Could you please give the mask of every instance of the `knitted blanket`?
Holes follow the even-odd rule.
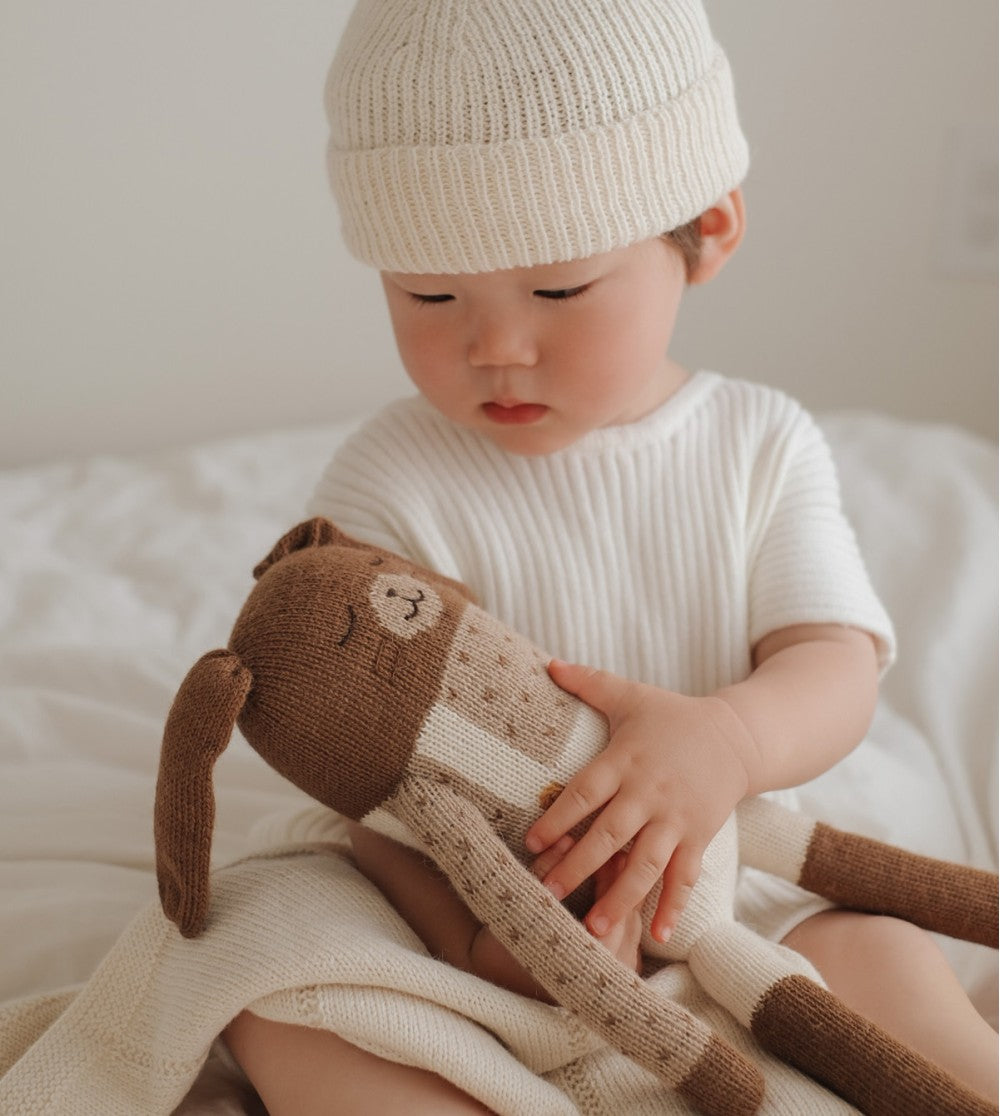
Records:
[[[7,1116],[147,1116],[219,1112],[218,1103],[197,1100],[214,1040],[231,1018],[246,1006],[265,1017],[332,1030],[376,1054],[439,1072],[503,1116],[690,1112],[685,1103],[646,1071],[603,1044],[566,1011],[522,998],[435,960],[374,887],[353,867],[335,817],[317,808],[292,819],[282,835],[287,842],[216,872],[213,880],[217,917],[203,938],[184,940],[155,903],[138,913],[86,985],[59,993],[15,1002],[0,1008],[0,1110]],[[710,1024],[762,1067],[769,1089],[763,1112],[786,1116],[851,1112],[851,1107],[756,1047],[751,1038],[699,989],[684,965],[678,963],[651,976],[666,993]],[[234,1083],[228,1112],[245,1112]]]

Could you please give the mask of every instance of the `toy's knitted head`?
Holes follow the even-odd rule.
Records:
[[[698,216],[741,182],[748,164],[747,146],[738,122],[729,65],[711,32],[700,0],[358,0],[328,75],[326,103],[331,127],[327,163],[348,249],[359,259],[383,270],[414,273],[478,272],[584,258],[669,232]]]
[[[254,572],[257,582],[234,626],[229,647],[254,679],[237,721],[244,736],[278,771],[319,801],[357,821],[391,795],[403,773],[410,753],[404,742],[413,741],[437,693],[437,677],[469,597],[463,587],[381,549],[354,542],[326,520],[306,521],[283,538]]]
[[[228,742],[236,723],[249,743],[280,773],[320,802],[357,821],[391,796],[403,775],[413,741],[437,693],[436,678],[469,597],[466,588],[382,550],[354,542],[326,520],[314,519],[301,524],[283,537],[254,572],[257,581],[234,625],[228,649],[204,655],[185,679],[168,717],[161,757],[155,817],[158,870],[165,909],[188,935],[201,931],[207,909],[207,876],[214,814],[211,784],[212,763]]]
[[[546,803],[555,780],[567,778],[606,743],[606,721],[566,694],[547,677],[545,656],[528,641],[474,605],[465,587],[381,549],[351,540],[326,519],[312,519],[288,532],[255,571],[256,583],[236,621],[227,648],[202,657],[183,682],[166,723],[157,794],[156,825],[158,870],[164,907],[186,934],[197,934],[205,921],[212,818],[211,768],[237,725],[253,748],[275,769],[321,804],[419,845],[414,835],[399,831],[388,804],[409,775],[448,782],[485,814],[508,845],[522,850],[522,835]]]

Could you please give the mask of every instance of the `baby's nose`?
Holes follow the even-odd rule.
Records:
[[[538,355],[537,341],[525,322],[512,315],[492,315],[482,317],[475,323],[468,347],[468,359],[471,366],[479,368],[500,368],[531,367],[537,363]]]

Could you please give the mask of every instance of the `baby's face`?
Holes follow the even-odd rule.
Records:
[[[686,283],[683,261],[675,246],[657,238],[599,255],[565,263],[465,275],[423,275],[383,273],[383,282],[401,359],[415,385],[434,407],[458,424],[480,432],[505,451],[528,455],[551,453],[567,446],[594,429],[633,422],[655,409],[681,385],[687,374],[667,357],[677,312]]]

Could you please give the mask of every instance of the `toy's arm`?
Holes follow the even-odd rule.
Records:
[[[655,991],[595,940],[512,855],[479,811],[448,786],[426,780],[409,779],[387,806],[419,839],[473,913],[557,1002],[570,1009],[607,1041],[657,1075],[706,1116],[739,1116],[756,1112],[762,1102],[764,1085],[760,1070],[681,1007]]]
[[[844,907],[904,918],[923,928],[968,941],[996,947],[998,931],[998,882],[995,874],[916,854],[863,836],[847,833],[786,809],[764,798],[746,799],[738,808],[741,861],[797,884]]]
[[[417,850],[364,825],[351,821],[349,828],[354,859],[365,876],[374,883],[420,938],[433,956],[518,994],[551,1002],[551,998],[511,956],[464,904],[437,865]]]

